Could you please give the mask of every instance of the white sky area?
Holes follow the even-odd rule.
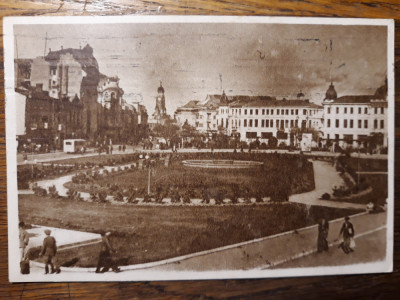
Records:
[[[387,70],[387,31],[385,26],[296,25],[270,24],[111,24],[79,25],[46,25],[15,25],[14,30],[18,52],[14,55],[19,58],[35,58],[44,54],[46,32],[48,37],[46,55],[50,49],[54,50],[83,47],[88,43],[94,50],[94,55],[98,62],[100,72],[109,76],[117,75],[120,79],[120,87],[126,92],[124,97],[128,102],[139,101],[146,106],[150,115],[154,112],[156,91],[161,80],[165,89],[167,112],[172,115],[177,107],[183,105],[191,100],[204,100],[207,94],[222,93],[221,85],[227,95],[267,95],[281,97],[294,97],[300,90],[313,102],[320,103],[323,99],[331,79],[339,96],[344,95],[373,94],[376,88],[383,84]],[[332,39],[332,51],[329,45]]]

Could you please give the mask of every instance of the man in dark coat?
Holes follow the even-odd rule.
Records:
[[[59,267],[55,267],[54,259],[57,251],[57,247],[55,238],[49,234],[52,232],[48,229],[45,230],[46,237],[44,238],[42,250],[40,254],[40,257],[44,255],[45,263],[45,274],[49,274],[49,264],[51,268],[51,273],[60,273],[60,271]]]
[[[117,266],[113,261],[111,255],[111,253],[115,253],[116,252],[112,247],[108,238],[109,237],[111,233],[110,232],[104,233],[104,232],[100,235],[102,235],[102,239],[100,252],[97,266],[96,271],[96,273],[102,273],[107,272],[110,268],[111,267],[114,272],[119,272],[120,270]]]
[[[342,234],[343,236],[343,242],[339,245],[346,254],[347,254],[354,251],[352,248],[354,247],[351,245],[353,237],[354,237],[354,229],[353,224],[348,220],[351,219],[347,216],[345,217],[345,221],[343,224],[339,233],[339,238]]]

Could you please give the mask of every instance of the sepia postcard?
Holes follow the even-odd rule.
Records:
[[[393,263],[394,169],[394,20],[314,18],[177,16],[116,16],[112,17],[13,17],[4,19],[9,260],[9,279],[13,282],[70,281],[131,281],[278,277],[391,272]]]

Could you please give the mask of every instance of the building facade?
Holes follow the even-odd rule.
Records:
[[[277,139],[279,144],[283,143],[287,145],[298,146],[303,133],[312,133],[315,147],[331,147],[337,145],[343,148],[368,148],[372,149],[386,147],[388,143],[387,98],[387,80],[385,84],[379,87],[373,95],[347,95],[339,97],[332,82],[328,88],[321,106],[314,103],[305,98],[302,92],[298,93],[296,99],[278,99],[268,96],[226,96],[224,92],[220,95],[208,95],[205,101],[191,101],[185,105],[178,108],[175,114],[176,121],[182,126],[186,122],[194,127],[200,132],[212,132],[216,130],[229,136],[237,137],[242,141],[249,143],[256,140],[267,143],[273,137]]]
[[[387,146],[387,134],[388,130],[387,125],[387,83],[377,89],[374,95],[354,95],[338,97],[332,83],[326,92],[326,96],[323,102],[324,114],[323,139],[329,144],[334,143],[343,148],[352,147],[366,147],[372,143],[376,146]]]
[[[306,132],[312,129],[318,132],[322,129],[322,107],[306,100],[295,99],[291,100],[284,99],[280,100],[270,97],[249,96],[247,97],[242,96],[237,100],[234,99],[229,105],[220,108],[223,112],[220,125],[225,128],[228,135],[235,135],[239,137],[241,141],[251,142],[258,139],[261,143],[268,143],[269,139],[273,137],[277,138],[279,142],[288,145],[296,145],[302,132]]]
[[[26,96],[25,132],[27,137],[34,137],[43,129],[51,136],[51,140],[75,137],[95,141],[108,138],[116,142],[135,142],[134,138],[138,136],[139,124],[143,127],[143,122],[147,122],[147,114],[143,113],[143,107],[141,108],[139,121],[139,113],[134,106],[127,104],[123,98],[124,91],[119,87],[119,77],[109,77],[100,73],[97,61],[93,54],[93,49],[87,44],[83,49],[62,48],[56,51],[50,51],[46,56],[33,59],[15,60],[15,69],[18,73],[15,86],[19,93]]]
[[[24,142],[28,141],[48,147],[48,150],[61,149],[63,140],[67,138],[77,138],[82,137],[82,113],[83,103],[76,97],[71,102],[68,98],[56,99],[49,96],[48,91],[44,91],[38,88],[29,91],[17,89],[17,93],[25,96],[25,134],[20,136],[20,140]]]
[[[175,118],[181,127],[187,120],[189,125],[193,126],[200,132],[219,132],[231,136],[239,137],[241,141],[250,142],[257,140],[267,143],[269,138],[274,137],[289,145],[296,142],[294,137],[307,129],[313,129],[318,132],[322,130],[323,116],[323,111],[322,106],[317,105],[305,99],[299,94],[297,99],[291,100],[282,99],[278,101],[275,97],[265,96],[227,96],[224,92],[220,95],[208,95],[205,101],[191,101],[185,105],[178,108],[175,114]]]
[[[219,95],[215,94],[211,94],[207,95],[204,101],[195,100],[189,101],[186,105],[179,107],[175,112],[174,117],[177,122],[181,127],[186,122],[190,125],[194,127],[198,132],[203,133],[208,133],[210,134],[218,132],[219,108],[221,105],[225,105],[227,98],[224,92],[223,94]]]

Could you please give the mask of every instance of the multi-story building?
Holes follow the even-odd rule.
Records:
[[[288,145],[292,145],[296,143],[301,131],[305,131],[311,128],[317,131],[321,130],[322,122],[322,107],[305,99],[288,99],[277,100],[276,98],[265,96],[234,96],[230,105],[219,108],[225,112],[220,125],[226,129],[228,135],[238,135],[242,141],[250,142],[257,139],[261,142],[267,143],[270,138],[274,137]]]
[[[127,142],[133,140],[138,130],[138,111],[132,106],[126,104],[123,98],[124,91],[119,87],[119,77],[109,77],[100,73],[97,61],[93,54],[93,50],[88,44],[83,49],[62,48],[57,51],[50,51],[46,56],[33,59],[15,60],[15,69],[18,74],[15,87],[19,94],[26,95],[26,105],[27,109],[25,117],[26,129],[25,131],[28,137],[37,134],[37,129],[44,123],[49,128],[58,129],[46,132],[53,135],[50,139],[60,139],[74,137],[86,138],[92,141],[109,138],[116,142]],[[46,117],[53,109],[61,117],[59,122],[56,115],[50,123],[50,117]],[[54,109],[48,106],[52,99],[54,103]],[[141,118],[141,122],[147,121],[147,113],[145,117]],[[40,126],[31,126],[31,124],[39,124]],[[140,115],[144,115],[141,110]]]
[[[49,96],[47,91],[41,90],[39,86],[34,89],[16,89],[16,94],[25,96],[20,101],[25,107],[24,131],[20,131],[19,139],[22,141],[30,141],[39,144],[47,145],[48,149],[56,149],[62,147],[62,141],[66,138],[75,138],[83,136],[82,127],[82,102],[76,97],[71,101],[67,98],[59,99],[55,99]]]
[[[202,133],[214,133],[218,131],[218,119],[219,107],[225,104],[227,100],[225,93],[221,94],[223,95],[211,94],[207,95],[204,101],[195,100],[189,101],[186,105],[179,107],[175,112],[174,118],[181,127],[186,122],[190,125],[194,127],[198,131]]]
[[[303,94],[299,92],[297,100],[278,100],[274,97],[266,96],[227,96],[223,91],[222,95],[208,95],[205,101],[201,102],[197,101],[191,101],[185,105],[178,108],[174,115],[179,125],[183,125],[186,122],[190,125],[195,127],[199,132],[214,132],[218,131],[231,136],[239,137],[243,141],[250,142],[257,139],[261,142],[268,142],[268,138],[275,137],[284,142],[293,144],[295,134],[299,134],[299,130],[295,131],[294,129],[307,129],[312,128],[320,132],[322,125],[322,106],[317,105],[305,99]]]
[[[14,86],[17,87],[26,87],[30,86],[31,70],[31,68],[33,60],[31,59],[15,59],[14,62]]]
[[[329,86],[323,103],[324,111],[324,117],[323,138],[328,144],[335,143],[345,148],[350,146],[355,147],[366,147],[372,142],[378,145],[387,146],[387,82],[383,86],[377,89],[374,95],[355,95],[338,97],[333,84]]]
[[[186,104],[182,106],[177,108],[175,112],[174,117],[177,123],[181,126],[182,126],[186,123],[191,126],[196,128],[198,123],[197,120],[198,116],[198,112],[201,108],[199,104],[201,102],[198,100],[191,100]]]
[[[208,95],[205,101],[191,101],[185,105],[178,108],[175,114],[176,121],[181,125],[186,122],[201,132],[210,132],[217,130],[229,136],[239,137],[241,141],[251,142],[255,140],[267,143],[271,137],[277,138],[279,143],[297,146],[303,132],[313,133],[314,142],[320,146],[325,145],[330,146],[334,143],[342,147],[366,147],[387,146],[387,82],[377,90],[374,95],[338,96],[332,83],[329,87],[321,106],[314,103],[304,98],[304,94],[300,92],[295,99],[284,99],[279,100],[274,97],[266,96],[226,96],[224,92],[220,95]]]
[[[97,61],[93,54],[93,49],[88,45],[81,49],[63,48],[55,51],[50,50],[46,56],[33,59],[31,67],[30,84],[32,87],[36,87],[48,93],[50,98],[59,99],[69,99],[69,101],[77,97],[82,101],[82,130],[84,137],[93,139],[97,133],[99,118],[98,120],[97,90],[100,74]]]

